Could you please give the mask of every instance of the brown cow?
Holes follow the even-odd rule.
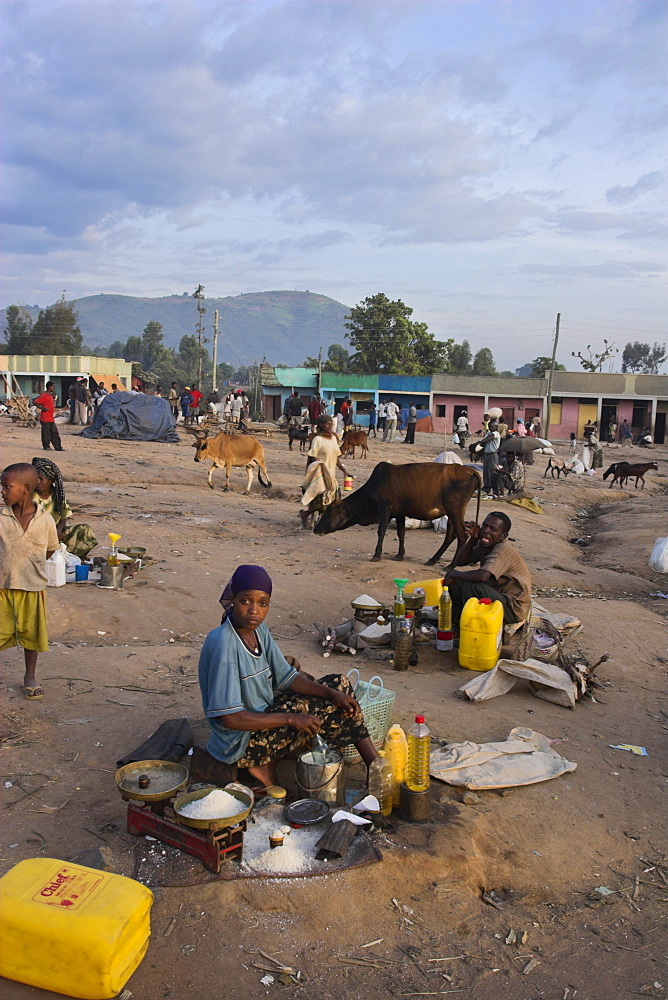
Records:
[[[223,432],[210,439],[207,436],[206,431],[200,428],[188,428],[189,433],[195,434],[196,439],[192,446],[196,448],[195,461],[200,462],[209,459],[212,463],[208,476],[208,485],[213,489],[212,475],[214,468],[225,466],[226,482],[224,489],[229,490],[231,468],[245,466],[248,476],[246,494],[250,493],[253,477],[253,468],[257,464],[259,482],[266,487],[271,486],[266,466],[263,446],[253,437],[238,435],[229,435]]]
[[[362,431],[344,431],[341,447],[341,456],[351,455],[355,459],[355,448],[360,446],[361,452],[361,457],[366,458],[368,454],[368,436],[366,432]]]
[[[366,525],[378,523],[378,540],[372,561],[380,561],[384,536],[391,518],[395,517],[399,544],[397,561],[405,558],[405,518],[410,517],[423,520],[432,520],[447,514],[448,524],[444,542],[427,564],[435,564],[456,536],[461,547],[466,540],[464,518],[467,505],[476,490],[479,494],[475,521],[479,520],[481,477],[475,469],[456,464],[418,463],[398,465],[382,462],[375,467],[366,483],[342,501],[333,503],[327,507],[314,528],[314,533],[320,535],[343,529],[355,524]]]

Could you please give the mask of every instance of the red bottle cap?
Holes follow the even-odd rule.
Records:
[[[479,598],[479,603],[485,605],[491,605],[492,601],[490,598],[481,598],[480,600]]]
[[[419,724],[423,724],[424,722],[424,716],[418,714],[415,718],[415,722]]]

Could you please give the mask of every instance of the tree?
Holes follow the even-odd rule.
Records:
[[[350,360],[350,371],[366,373],[425,375],[444,370],[447,363],[447,345],[438,341],[429,333],[426,323],[417,323],[409,319],[414,311],[400,300],[390,301],[384,293],[377,293],[351,309],[344,324],[348,331],[346,335],[355,351]]]
[[[204,360],[203,355],[208,359],[208,352],[204,349],[199,348],[198,341],[195,336],[188,335],[184,335],[179,343],[178,358],[186,379],[190,385],[198,380],[198,373],[200,362]]]
[[[249,384],[249,369],[244,366],[240,366],[233,374],[232,379],[235,383],[243,385]]]
[[[461,344],[452,344],[449,349],[449,371],[454,374],[471,374],[472,370],[472,354],[469,342],[465,339]]]
[[[636,341],[625,344],[622,355],[622,372],[628,372],[648,374],[658,374],[660,367],[666,362],[668,355],[667,348],[655,342],[653,346],[647,343]]]
[[[217,365],[217,378],[219,382],[225,382],[231,379],[235,369],[228,363],[222,362]]]
[[[162,324],[156,321],[149,321],[143,332],[141,342],[141,361],[142,365],[145,370],[152,370],[161,356],[161,353],[164,349],[162,343],[163,339]]]
[[[337,344],[333,344],[329,346],[327,359],[323,366],[323,371],[334,373],[347,373],[350,369],[350,352],[342,346]]]
[[[202,303],[204,298],[203,292],[205,287],[199,284],[191,296],[197,300],[198,321],[196,325],[197,333],[197,341],[199,350],[198,355],[197,382],[200,383],[202,379],[202,372],[203,352],[202,345],[208,339],[204,337],[203,316],[206,310]]]
[[[531,368],[530,377],[538,378],[542,378],[545,372],[550,372],[552,361],[551,357],[543,356],[539,356],[530,363]],[[566,367],[564,365],[557,362],[554,367],[554,371],[566,371]]]
[[[142,363],[142,339],[137,336],[130,336],[126,342],[123,355],[126,361]]]
[[[109,347],[106,355],[110,358],[124,358],[125,347],[125,343],[119,340],[113,342]]]
[[[590,345],[587,345],[586,350],[589,357],[585,357],[581,352],[571,352],[572,356],[578,358],[584,370],[592,373],[601,371],[604,363],[615,353],[618,353],[618,349],[613,344],[609,344],[605,338],[603,342],[605,346],[603,351],[599,353],[593,352]]]
[[[476,354],[473,361],[472,370],[472,374],[478,376],[487,376],[497,374],[493,355],[491,349],[487,348],[481,348]]]
[[[64,292],[60,299],[54,304],[40,311],[37,319],[33,324],[27,315],[17,307],[10,306],[7,311],[8,326],[6,330],[8,353],[35,355],[76,355],[81,353],[83,338],[77,322],[78,318],[73,302],[66,302]]]
[[[32,318],[22,306],[10,305],[6,311],[6,326],[4,332],[6,342],[5,347],[6,352],[12,354],[26,354],[30,352],[25,349],[29,344],[29,338],[32,328]]]

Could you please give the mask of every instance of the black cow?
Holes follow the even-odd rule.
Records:
[[[410,517],[423,520],[431,520],[448,515],[448,524],[444,542],[427,564],[434,565],[456,536],[460,546],[466,541],[464,521],[467,504],[477,489],[478,495],[476,522],[479,516],[480,504],[481,478],[477,470],[456,464],[450,465],[439,463],[416,463],[397,466],[382,461],[376,466],[367,482],[343,500],[327,507],[314,529],[314,534],[325,534],[357,524],[362,525],[378,524],[378,540],[372,561],[380,561],[385,532],[392,517],[396,519],[399,548],[396,559],[404,560],[405,517]]]

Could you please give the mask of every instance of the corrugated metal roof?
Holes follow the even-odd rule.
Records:
[[[275,368],[274,372],[276,380],[275,384],[286,387],[305,388],[315,388],[317,385],[317,371],[300,367],[295,368]]]

